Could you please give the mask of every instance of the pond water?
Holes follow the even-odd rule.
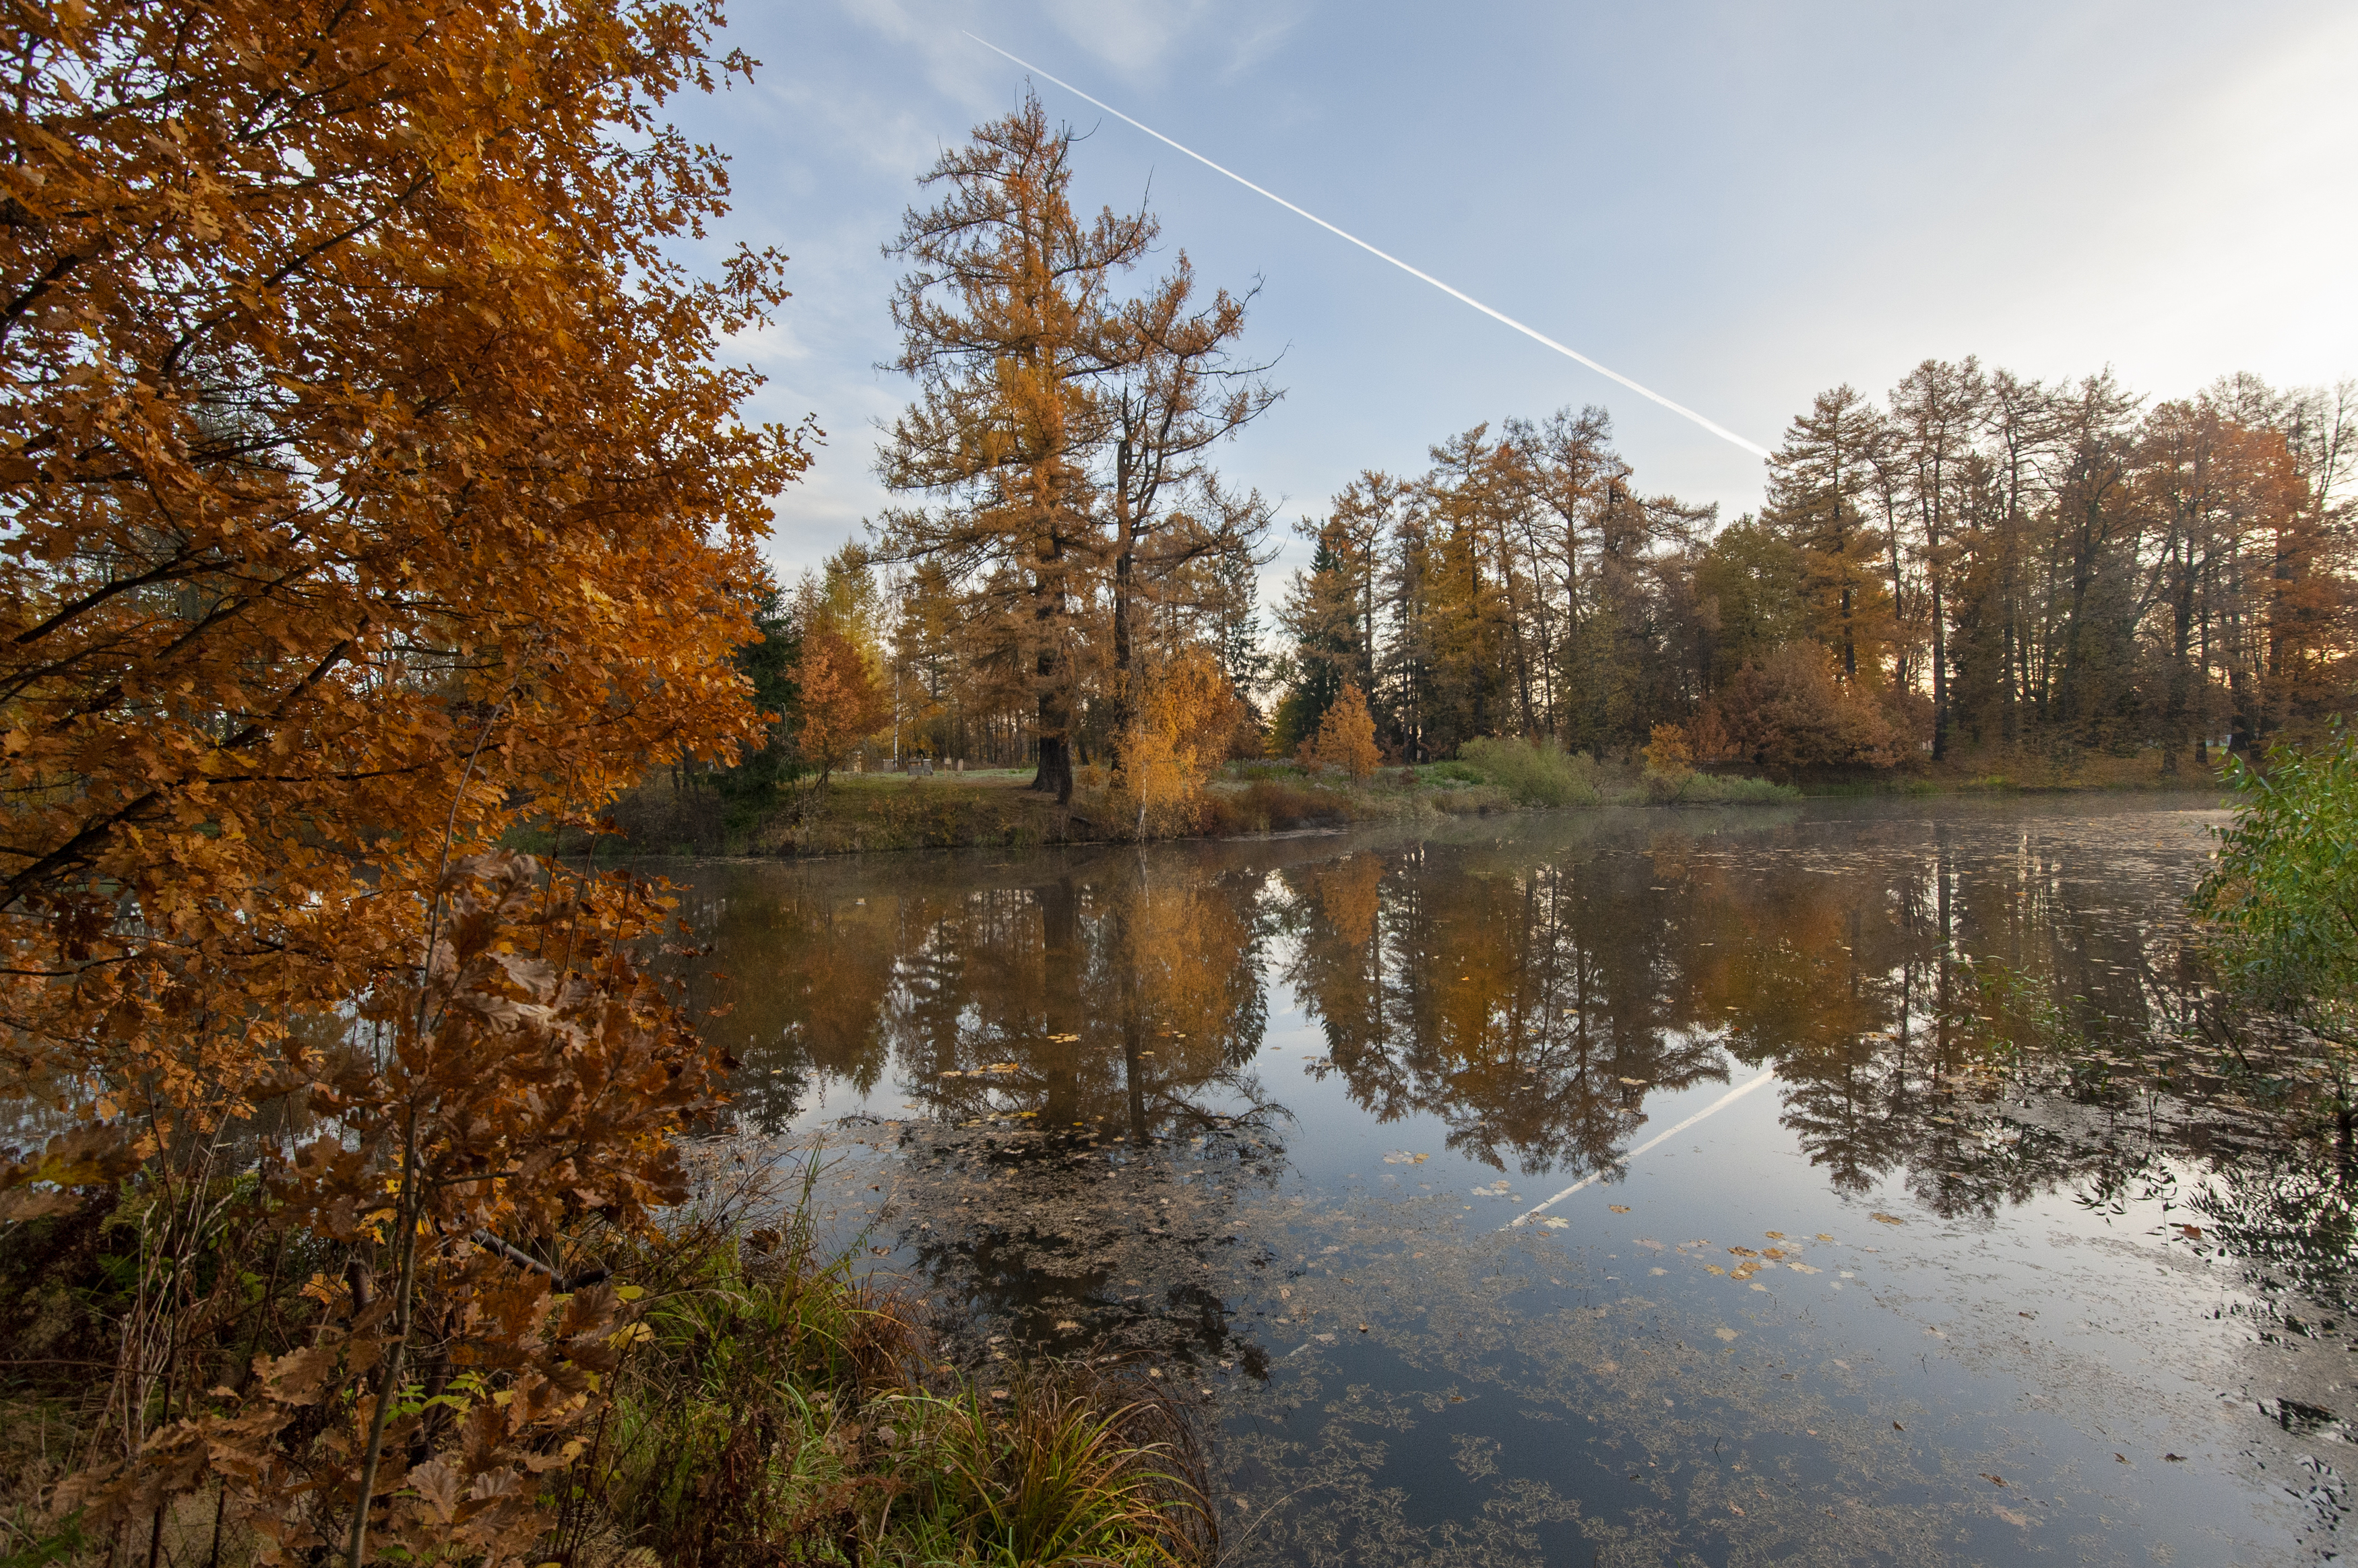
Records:
[[[700,937],[715,946],[693,988],[741,1063],[737,1112],[751,1130],[836,1151],[824,1201],[871,1259],[938,1303],[956,1354],[987,1379],[1040,1353],[1142,1366],[1203,1419],[1233,1559],[1301,1563],[2265,1563],[2323,1560],[2337,1552],[2357,1372],[2332,1285],[2309,1266],[2308,1220],[2338,1192],[2332,1149],[2292,1139],[2309,1087],[2298,1059],[2220,1030],[2181,909],[2223,814],[2191,797],[2136,800],[1812,802],[1796,807],[1499,816],[1434,831],[1310,835],[1151,849],[667,865]]]

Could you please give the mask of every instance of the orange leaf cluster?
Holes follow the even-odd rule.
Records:
[[[671,1137],[709,1105],[714,1058],[633,957],[664,929],[669,907],[641,890],[482,851],[520,821],[582,822],[647,766],[760,742],[762,723],[730,654],[752,636],[769,499],[807,465],[802,433],[739,419],[756,378],[710,357],[784,297],[774,254],[738,254],[713,281],[689,277],[665,250],[726,208],[722,166],[657,118],[665,99],[745,65],[706,53],[720,14],[705,1],[92,0],[12,10],[0,204],[0,471],[10,565],[0,589],[0,1094],[114,1128],[64,1136],[38,1159],[0,1152],[9,1219],[57,1206],[53,1192],[144,1155],[164,1221],[140,1242],[155,1320],[123,1325],[122,1454],[55,1499],[101,1523],[159,1531],[169,1498],[203,1485],[262,1538],[267,1558],[513,1560],[543,1528],[534,1473],[562,1464],[612,1354],[614,1294],[552,1277],[508,1238],[546,1249],[594,1224],[637,1230],[682,1191]],[[220,1312],[189,1292],[199,1249],[231,1234],[289,1237],[345,1264],[312,1282],[310,1342],[214,1388],[197,1351]],[[223,1127],[268,1100],[286,1133],[259,1142],[259,1195],[226,1208],[208,1196]]]
[[[707,79],[708,7],[405,0],[353,7],[297,0],[105,1],[17,16],[5,124],[20,157],[0,170],[0,481],[11,518],[9,572],[0,585],[0,898],[7,955],[0,1090],[66,1100],[137,1076],[163,1105],[232,1104],[293,1011],[326,1009],[417,958],[424,909],[447,849],[483,841],[522,813],[592,810],[640,767],[688,751],[724,755],[758,733],[727,651],[743,639],[767,498],[807,461],[795,434],[735,419],[752,379],[708,362],[717,341],[779,299],[774,256],[741,255],[718,284],[681,276],[659,247],[721,208],[722,171],[652,117],[664,95]]]

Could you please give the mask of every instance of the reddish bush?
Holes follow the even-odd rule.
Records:
[[[1790,772],[1833,767],[1891,767],[1904,758],[1907,743],[1876,698],[1857,682],[1840,679],[1831,652],[1812,643],[1792,643],[1779,648],[1760,664],[1745,666],[1716,698],[1716,716],[1739,753],[1758,765]]]

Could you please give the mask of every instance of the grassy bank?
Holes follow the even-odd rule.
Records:
[[[651,1241],[606,1239],[589,1254],[630,1305],[598,1413],[579,1439],[541,1468],[540,1533],[525,1560],[583,1568],[734,1568],[787,1563],[860,1564],[1210,1563],[1218,1542],[1189,1417],[1152,1383],[1055,1361],[979,1377],[943,1361],[917,1302],[817,1248],[811,1217],[816,1163],[798,1162],[802,1184],[781,1203],[757,1148],[731,1143],[701,1149],[704,1196]],[[11,1286],[12,1358],[0,1372],[0,1563],[71,1564],[137,1560],[239,1564],[261,1561],[266,1542],[200,1486],[181,1493],[131,1541],[83,1530],[59,1488],[106,1445],[121,1400],[103,1371],[115,1358],[109,1328],[135,1317],[124,1294],[137,1182],[68,1213],[25,1222],[0,1235],[0,1278]],[[252,1281],[256,1298],[234,1351],[279,1355],[306,1344],[321,1291],[285,1268]],[[331,1422],[295,1422],[278,1440],[297,1465]],[[496,1400],[514,1379],[492,1368],[448,1386]],[[435,1403],[436,1391],[414,1384],[407,1402]],[[210,1257],[203,1268],[235,1271],[235,1258]],[[217,1375],[235,1382],[233,1353]],[[163,1417],[176,1396],[157,1390]]]
[[[1084,768],[1069,809],[1029,789],[1030,771],[995,770],[919,777],[891,773],[838,774],[829,784],[755,811],[733,805],[715,792],[654,777],[616,803],[610,815],[631,848],[642,853],[792,857],[935,848],[987,847],[1018,850],[1047,844],[1128,841],[1137,834],[1100,769]],[[1761,779],[1689,772],[1673,778],[1509,741],[1474,742],[1456,761],[1382,769],[1359,781],[1279,762],[1231,763],[1205,785],[1185,837],[1225,838],[1363,824],[1412,823],[1525,809],[1585,809],[1616,806],[1718,806],[1796,801],[1799,790]],[[519,838],[517,848],[546,849],[547,843]]]
[[[1807,795],[2001,795],[2105,792],[2136,793],[2190,792],[2216,795],[2228,789],[2225,752],[2198,762],[2191,754],[2180,754],[2176,773],[2165,773],[2158,751],[2145,750],[2125,753],[2076,748],[2057,748],[2043,752],[1983,752],[1874,773],[1832,774],[1800,780],[1800,790]]]
[[[2204,762],[2182,754],[2176,773],[2164,773],[2158,753],[2058,748],[2039,752],[1989,752],[1872,773],[1831,773],[1776,782],[1725,765],[1668,776],[1628,762],[1600,762],[1507,739],[1470,742],[1456,760],[1381,769],[1358,782],[1283,762],[1231,762],[1206,784],[1186,837],[1222,838],[1365,824],[1412,823],[1517,810],[1777,804],[1806,797],[2184,791],[2217,793],[2224,788],[2223,756]],[[1029,789],[1030,770],[982,770],[925,777],[887,773],[838,773],[824,790],[807,786],[758,808],[730,802],[715,791],[654,777],[618,801],[610,814],[631,849],[643,853],[801,857],[936,848],[993,848],[1017,851],[1044,845],[1127,841],[1137,836],[1100,769],[1084,768],[1069,809]],[[546,838],[520,835],[515,847],[546,851]]]

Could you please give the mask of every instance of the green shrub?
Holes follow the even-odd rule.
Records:
[[[2239,798],[2234,824],[2222,833],[2217,859],[2194,896],[2194,908],[2205,918],[2212,949],[2229,983],[2253,1006],[2296,1021],[2346,1047],[2358,1044],[2358,739],[2337,720],[2325,743],[2313,751],[2282,746],[2271,752],[2265,772],[2234,759],[2228,781]]]
[[[1566,753],[1552,742],[1540,743],[1518,739],[1483,737],[1466,742],[1460,748],[1459,762],[1475,771],[1479,780],[1503,788],[1518,805],[1542,806],[1597,806],[1604,801],[1595,781],[1595,763],[1585,755]]]

